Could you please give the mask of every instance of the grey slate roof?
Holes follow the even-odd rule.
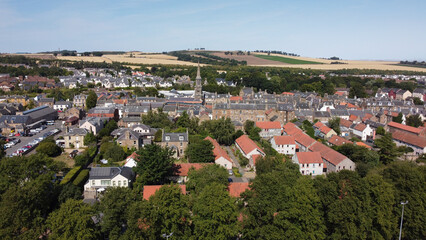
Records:
[[[162,140],[164,142],[179,142],[182,141],[178,138],[183,137],[183,142],[188,142],[188,135],[185,131],[185,133],[163,133]],[[169,140],[167,140],[167,137],[169,137]]]
[[[89,180],[98,179],[113,179],[116,175],[121,175],[130,180],[134,178],[134,173],[131,168],[127,167],[93,167],[95,168],[91,168],[89,175]]]

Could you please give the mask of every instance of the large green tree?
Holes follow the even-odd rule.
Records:
[[[149,125],[150,127],[157,128],[161,128],[172,127],[173,125],[172,121],[171,121],[166,113],[164,113],[162,109],[159,109],[158,112],[148,111],[148,113],[143,115],[142,118],[142,122],[145,124]]]
[[[173,157],[173,151],[167,148],[163,148],[155,143],[151,145],[146,145],[142,148],[137,151],[138,156],[138,160],[137,166],[133,170],[140,176],[137,178],[137,182],[143,185],[150,184],[160,184],[166,181],[165,177],[169,175],[172,169],[172,165],[174,161]]]
[[[123,231],[127,226],[127,216],[128,215],[124,214],[130,205],[135,200],[130,189],[122,187],[118,187],[114,188],[108,188],[104,193],[102,197],[98,207],[97,207],[102,214],[101,230],[109,239],[114,240],[119,238]]]
[[[194,239],[228,239],[235,238],[238,232],[237,221],[238,213],[234,201],[230,196],[226,189],[226,187],[218,183],[214,182],[204,188],[200,194],[196,198],[192,210],[193,214],[194,214],[192,222],[194,226],[194,231],[193,233]]]
[[[401,216],[402,205],[399,203],[407,201],[409,203],[405,205],[404,214],[404,219],[402,233],[402,239],[423,239],[426,234],[426,226],[424,223],[426,220],[425,202],[426,196],[426,189],[425,185],[426,177],[426,168],[423,166],[418,166],[414,163],[405,161],[397,161],[390,164],[380,172],[385,180],[394,186],[395,190],[395,197],[393,205],[395,219],[398,219],[398,223]]]
[[[201,140],[203,141],[199,141],[192,143],[189,144],[186,150],[186,156],[191,163],[209,163],[214,162],[215,158],[213,154],[213,145],[210,141],[206,140]]]
[[[393,142],[391,133],[385,133],[381,138],[377,138],[375,141],[375,145],[379,148],[380,161],[385,164],[387,164],[396,160],[401,154],[398,150],[398,149],[395,143]]]
[[[80,200],[70,199],[63,203],[60,208],[55,211],[51,213],[47,220],[47,225],[51,232],[48,238],[55,239],[99,239],[100,235],[98,228],[95,223],[93,217],[96,217],[94,209],[89,205],[84,203]]]
[[[337,118],[333,118],[328,121],[328,123],[329,127],[333,129],[337,134],[338,135],[340,135],[340,118],[336,117]]]
[[[423,123],[421,119],[419,114],[415,114],[417,115],[412,115],[408,117],[407,116],[406,123],[408,126],[417,127],[423,126]]]
[[[89,91],[88,95],[86,99],[86,108],[89,109],[96,107],[97,102],[97,98],[98,98],[95,92],[93,91]]]
[[[188,190],[193,191],[196,193],[200,193],[206,186],[213,183],[217,183],[225,187],[228,186],[228,179],[229,175],[224,167],[214,164],[209,164],[197,170],[193,169],[190,169],[188,175],[189,180],[186,184]]]
[[[161,239],[163,234],[167,234],[174,233],[172,238],[179,239],[187,239],[191,236],[190,221],[190,210],[188,204],[188,196],[182,194],[181,188],[176,185],[165,185],[158,190],[154,195],[150,197],[149,201],[139,201],[132,204],[129,208],[128,214],[129,228],[126,233],[126,237],[129,239]]]
[[[58,147],[53,139],[54,138],[48,138],[44,140],[36,147],[36,151],[39,153],[41,153],[45,154],[50,157],[54,157],[59,156],[62,152],[62,150],[59,146]]]
[[[217,140],[219,144],[230,145],[234,142],[236,134],[234,125],[233,124],[230,118],[223,118],[215,120],[205,121],[200,125],[200,129],[205,131],[215,139]]]

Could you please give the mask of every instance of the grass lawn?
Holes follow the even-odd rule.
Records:
[[[291,64],[323,64],[319,62],[308,61],[291,58],[283,57],[279,56],[257,55],[253,55],[255,56],[264,59],[268,60],[281,62]]]
[[[60,156],[53,158],[54,161],[63,162],[65,163],[67,167],[72,168],[74,165],[75,164],[74,159],[70,158],[67,152],[65,152],[60,155]]]

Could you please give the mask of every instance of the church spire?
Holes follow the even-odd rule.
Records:
[[[198,61],[197,75],[195,79],[195,85],[194,94],[194,98],[197,100],[201,100],[202,98],[202,80],[200,72],[200,65]]]
[[[197,73],[196,79],[201,79],[200,70],[200,65],[198,60],[198,64]]]

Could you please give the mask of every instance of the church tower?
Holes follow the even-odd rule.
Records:
[[[200,66],[198,62],[197,75],[195,79],[196,82],[195,87],[194,96],[195,100],[202,100],[202,79],[200,73]]]

